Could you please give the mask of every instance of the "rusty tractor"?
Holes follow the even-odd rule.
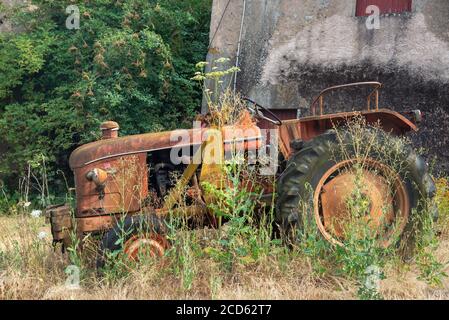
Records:
[[[312,189],[311,204],[306,215],[313,220],[322,237],[337,246],[344,243],[344,223],[351,213],[345,201],[355,187],[355,172],[351,168],[361,161],[363,193],[367,204],[365,218],[384,246],[392,246],[412,228],[412,213],[422,201],[433,197],[435,187],[424,160],[409,148],[400,153],[404,164],[400,173],[375,152],[368,154],[362,159],[350,150],[345,157],[334,155],[341,143],[353,144],[351,135],[343,135],[338,140],[336,128],[344,129],[347,121],[361,116],[368,125],[378,124],[385,134],[377,139],[394,139],[416,129],[422,115],[419,111],[399,112],[379,108],[379,91],[382,85],[377,82],[364,82],[331,87],[321,92],[311,105],[312,116],[297,119],[295,114],[287,115],[266,108],[248,99],[248,114],[259,122],[247,121],[219,128],[201,127],[175,132],[161,132],[119,137],[119,125],[111,121],[101,124],[102,139],[75,149],[70,158],[70,166],[74,173],[76,196],[76,207],[73,212],[67,204],[49,207],[46,212],[50,221],[54,243],[62,242],[63,248],[69,246],[74,237],[81,239],[87,234],[101,234],[98,266],[104,265],[104,252],[121,250],[131,259],[136,259],[143,250],[154,256],[162,256],[170,245],[165,235],[166,229],[164,221],[170,215],[202,220],[204,224],[217,227],[217,221],[208,206],[214,199],[203,189],[203,182],[216,183],[222,176],[221,161],[210,161],[207,150],[214,139],[216,147],[213,155],[221,157],[228,151],[239,147],[244,153],[264,151],[277,144],[279,161],[272,175],[276,181],[275,195],[272,187],[264,185],[264,199],[275,198],[275,223],[281,235],[302,228],[303,211],[299,204]],[[331,114],[324,113],[326,95],[332,91],[361,86],[369,89],[366,110]],[[274,129],[278,133],[263,141],[263,129]],[[178,157],[174,164],[172,155],[184,149],[191,157]],[[174,172],[181,176],[175,182],[170,177]],[[125,234],[124,242],[117,240]],[[183,198],[183,206],[177,203]]]

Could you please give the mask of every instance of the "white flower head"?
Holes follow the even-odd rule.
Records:
[[[47,236],[47,232],[43,231],[42,231],[40,232],[39,232],[37,236],[39,240],[42,240],[46,238]]]
[[[31,215],[33,218],[37,218],[41,216],[42,212],[41,210],[32,210]]]
[[[31,204],[31,202],[26,202],[22,205],[26,208],[29,207]]]

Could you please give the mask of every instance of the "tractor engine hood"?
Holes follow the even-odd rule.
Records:
[[[71,154],[69,162],[72,170],[78,169],[96,162],[117,157],[152,152],[154,151],[185,147],[202,144],[210,128],[194,128],[196,129],[168,131],[164,132],[142,134],[122,137],[110,138],[86,144],[78,148]],[[244,143],[245,149],[260,148],[262,138],[260,129],[254,124],[250,125],[239,125],[222,127],[221,131],[225,145],[232,143]]]

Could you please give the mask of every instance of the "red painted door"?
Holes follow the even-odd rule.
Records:
[[[356,11],[356,16],[367,16],[372,13],[366,13],[366,8],[371,5],[375,5],[379,7],[381,14],[394,13],[411,12],[412,6],[412,0],[357,0]]]

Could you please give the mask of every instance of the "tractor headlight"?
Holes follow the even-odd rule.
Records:
[[[105,183],[108,177],[108,172],[104,170],[96,168],[94,169],[89,171],[86,175],[86,179],[93,182],[98,186],[103,186]]]

